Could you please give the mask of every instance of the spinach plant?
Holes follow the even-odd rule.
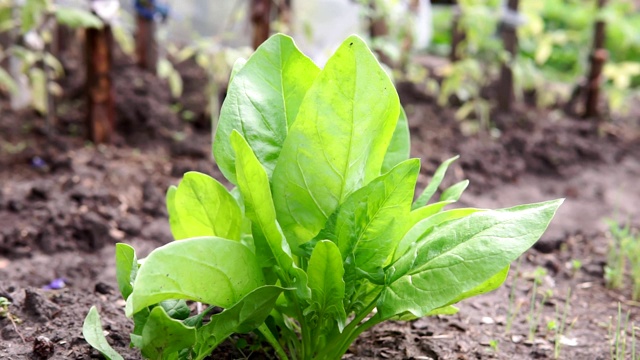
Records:
[[[410,320],[430,315],[456,313],[455,302],[496,289],[506,278],[510,263],[531,246],[541,236],[562,200],[558,200],[493,211],[467,208],[445,210],[445,206],[455,202],[468,185],[466,180],[443,191],[438,201],[430,202],[454,157],[440,166],[428,187],[413,201],[420,160],[409,158],[409,136],[407,119],[401,108],[395,88],[365,43],[355,35],[345,40],[322,70],[303,55],[288,36],[274,35],[246,61],[236,63],[212,148],[218,165],[227,180],[236,186],[232,191],[204,173],[188,172],[178,186],[168,189],[167,204],[174,241],[153,251],[144,261],[137,260],[133,248],[119,243],[116,249],[118,283],[126,302],[126,313],[136,324],[130,339],[147,359],[203,359],[230,334],[258,331],[281,359],[339,359],[360,333],[385,320]],[[192,311],[186,300],[210,305],[204,312]],[[107,356],[112,351],[99,339],[93,339]],[[213,315],[209,312],[214,306],[225,310]],[[94,313],[88,321],[99,326]],[[100,335],[88,325],[87,334]]]

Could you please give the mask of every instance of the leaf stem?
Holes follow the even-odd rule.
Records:
[[[379,295],[379,293],[360,314],[359,314],[346,326],[341,334],[338,334],[338,338],[334,343],[338,346],[330,346],[326,348],[317,355],[314,359],[329,359],[340,358],[347,349],[351,343],[363,330],[359,331],[358,324],[363,320],[375,309]],[[372,320],[369,319],[363,326]],[[372,319],[378,316],[374,315]],[[354,338],[354,333],[356,334]]]
[[[286,353],[280,344],[266,324],[262,323],[257,329],[262,333],[265,338],[274,349],[280,360],[289,360]]]

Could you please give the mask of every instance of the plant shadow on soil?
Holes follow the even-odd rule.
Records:
[[[439,108],[430,97],[417,93],[411,85],[401,84],[398,89],[409,115],[413,141],[412,156],[423,159],[419,188],[425,186],[438,164],[457,153],[462,157],[451,167],[443,187],[467,178],[472,181],[459,206],[497,208],[561,197],[568,198],[540,242],[525,254],[517,270],[514,264],[508,281],[498,291],[462,302],[457,315],[428,318],[406,323],[387,322],[361,335],[345,357],[351,359],[391,358],[420,359],[488,359],[553,358],[554,332],[546,327],[571,292],[560,359],[606,359],[610,357],[611,326],[620,302],[623,313],[630,312],[630,321],[640,321],[639,303],[631,301],[630,287],[616,292],[605,288],[603,275],[608,243],[605,219],[630,220],[633,227],[640,227],[640,187],[636,186],[640,171],[640,133],[637,126],[619,122],[596,123],[522,107],[501,118],[501,135],[497,139],[483,134],[464,136],[450,109]],[[112,146],[87,146],[76,133],[81,128],[84,108],[81,101],[69,100],[63,104],[56,134],[47,137],[43,120],[31,113],[16,114],[6,110],[6,101],[1,99],[0,144],[0,295],[12,301],[8,308],[14,322],[7,317],[0,319],[0,359],[88,359],[100,357],[81,337],[82,322],[91,304],[98,306],[109,343],[127,359],[139,359],[139,353],[129,348],[130,319],[126,319],[115,281],[114,244],[121,241],[133,245],[142,257],[171,239],[164,202],[164,191],[169,185],[176,184],[185,171],[196,170],[223,179],[210,158],[210,130],[201,124],[185,123],[167,106],[172,101],[164,83],[126,63],[119,65],[115,82],[126,104],[119,107],[120,133]],[[534,270],[540,267],[547,271],[537,289],[537,303],[551,291],[541,308],[534,341],[526,341],[530,330],[529,312]],[[236,349],[233,339],[214,352],[213,358],[274,358],[269,352]],[[42,288],[56,278],[63,278],[67,286],[57,291]],[[204,88],[187,89],[186,94],[203,94]],[[203,107],[191,109],[200,118],[205,118]],[[42,335],[52,342],[53,347],[42,346]],[[258,342],[254,336],[245,336],[240,342]],[[514,322],[509,332],[505,327],[511,316]],[[582,263],[578,269],[571,265],[575,259]],[[509,301],[513,286],[514,301]]]

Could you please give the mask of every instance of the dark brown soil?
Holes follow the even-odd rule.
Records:
[[[502,125],[500,137],[483,134],[464,136],[450,109],[439,109],[431,99],[404,85],[399,88],[409,115],[413,138],[413,156],[423,158],[423,169],[419,182],[423,187],[439,163],[454,154],[462,155],[449,172],[445,185],[467,178],[472,184],[461,200],[461,206],[500,207],[564,197],[568,198],[544,238],[515,265],[505,286],[496,292],[462,302],[458,315],[423,319],[408,323],[387,322],[364,334],[353,346],[345,358],[468,359],[502,359],[553,358],[554,332],[546,327],[568,300],[567,328],[560,354],[561,359],[609,359],[612,339],[610,325],[621,303],[623,313],[630,312],[630,321],[640,321],[638,303],[631,300],[631,287],[616,291],[605,289],[603,275],[609,237],[604,219],[630,220],[634,227],[640,227],[640,187],[636,186],[640,170],[640,134],[637,128],[623,123],[606,122],[601,124],[568,118],[553,112],[521,109],[495,120]],[[88,146],[81,138],[83,102],[65,102],[55,134],[47,136],[43,121],[32,113],[12,114],[0,99],[0,293],[12,302],[8,309],[11,315],[0,319],[0,359],[86,359],[99,357],[84,341],[81,334],[82,322],[91,304],[98,306],[109,342],[127,359],[139,359],[139,355],[127,346],[131,322],[124,317],[123,304],[115,288],[114,243],[122,241],[133,245],[141,256],[171,240],[164,203],[164,190],[177,182],[185,171],[196,170],[221,178],[210,157],[210,133],[202,123],[206,106],[195,100],[184,107],[198,115],[196,124],[183,122],[169,107],[171,100],[165,85],[154,77],[122,63],[115,83],[118,90],[119,137],[114,146]],[[533,273],[538,266],[548,271],[537,291],[537,304],[548,290],[550,294],[541,309],[533,341],[527,341],[531,322],[528,318],[532,295]],[[262,358],[245,348],[241,353],[230,341],[216,353],[219,358]],[[59,290],[43,290],[44,286],[61,277],[67,286]],[[511,317],[514,323],[508,332],[505,326]],[[579,269],[572,266],[574,259],[581,262]]]

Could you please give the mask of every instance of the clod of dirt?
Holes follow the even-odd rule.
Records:
[[[44,336],[38,336],[34,341],[33,352],[34,356],[39,359],[49,359],[53,355],[55,350],[53,342]]]
[[[102,282],[97,282],[99,283],[96,283],[94,288],[95,292],[106,295],[109,294],[111,294],[113,291],[113,287],[107,284]]]
[[[25,291],[25,296],[23,306],[24,312],[37,318],[44,320],[51,320],[60,312],[60,308],[46,297],[40,290],[36,290],[32,288],[27,288]]]
[[[559,249],[561,245],[565,240],[561,238],[543,238],[536,242],[533,246],[533,248],[542,253],[547,254],[551,253]]]
[[[168,88],[164,82],[151,73],[140,69],[134,65],[119,68],[114,71],[114,86],[117,97],[116,105],[118,134],[123,134],[129,144],[147,144],[149,139],[170,138],[173,132],[182,128],[185,124],[171,109],[172,100]]]
[[[136,236],[140,233],[142,226],[142,221],[139,216],[133,214],[129,214],[122,218],[121,218],[118,224],[118,228],[123,231],[127,234],[132,236]]]
[[[172,241],[172,237],[171,233],[170,228],[167,221],[162,219],[158,219],[153,221],[144,227],[141,234],[143,238],[152,239],[160,243],[164,244]]]
[[[48,195],[49,189],[47,185],[43,183],[39,184],[37,184],[32,187],[30,192],[27,198],[31,201],[45,201],[48,199]]]
[[[8,201],[7,208],[11,211],[15,213],[19,213],[23,208],[24,210],[24,206],[20,201],[13,199],[12,199]]]
[[[170,149],[172,156],[184,156],[191,157],[197,159],[205,159],[208,155],[208,151],[199,144],[191,139],[187,139],[180,141],[175,141],[171,143],[171,147]]]
[[[97,250],[108,244],[115,243],[114,239],[110,235],[108,226],[102,218],[97,214],[93,212],[89,212],[84,214],[83,213],[79,226],[77,227],[76,236],[79,241],[86,244],[88,250]]]

